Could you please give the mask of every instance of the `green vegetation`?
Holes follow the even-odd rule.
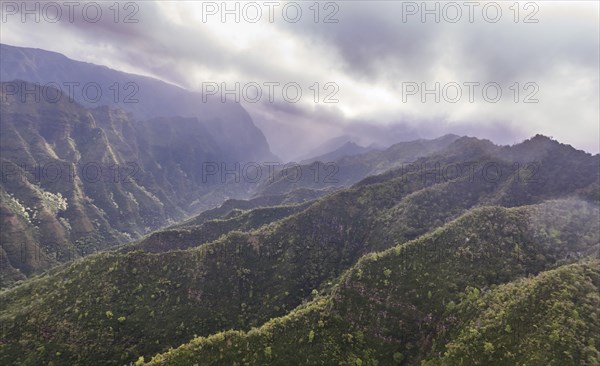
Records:
[[[464,296],[457,310],[446,313],[446,322],[461,323],[446,334],[439,334],[436,345],[422,366],[450,365],[598,365],[600,360],[600,325],[598,321],[600,314],[600,261],[594,260],[565,266],[543,273],[537,277],[524,279],[491,290],[481,296],[475,297]]]
[[[286,316],[271,320],[261,327],[247,332],[229,331],[194,339],[189,343],[153,358],[149,365],[208,365],[235,364],[261,365],[282,364],[294,359],[299,364],[392,365],[405,361],[409,364],[440,365],[513,364],[541,365],[550,364],[564,365],[593,364],[598,360],[598,330],[600,271],[599,260],[586,261],[543,271],[536,277],[524,278],[540,268],[537,259],[548,247],[533,243],[522,236],[524,218],[547,206],[513,210],[483,209],[468,215],[426,237],[362,259],[339,280],[330,294],[300,307]],[[527,249],[523,252],[514,252],[513,241],[522,242]],[[467,234],[474,238],[467,243],[463,240]],[[493,240],[503,231],[502,240]],[[554,343],[547,340],[554,333]],[[268,355],[259,351],[269,349]]]
[[[462,294],[461,310],[447,312],[433,334],[438,336],[449,328],[459,335],[446,345],[447,351],[440,357],[438,352],[427,352],[429,339],[425,338],[415,351],[416,356],[405,364],[426,365],[596,365],[600,359],[597,322],[600,305],[598,297],[600,269],[598,261],[570,265],[545,272],[539,276],[488,289],[483,295],[476,292]],[[260,328],[245,333],[233,331],[222,332],[206,338],[197,338],[178,348],[155,357],[146,365],[284,365],[292,359],[297,364],[315,365],[319,364],[354,365],[397,365],[406,360],[404,354],[394,350],[394,346],[378,347],[377,342],[386,343],[388,339],[381,339],[381,334],[369,332],[366,322],[360,324],[367,332],[353,331],[359,324],[350,325],[331,309],[337,299],[317,300],[285,317],[272,320]],[[308,329],[320,339],[318,343],[309,342],[302,338]],[[465,309],[473,306],[477,304],[477,319],[465,315]],[[406,340],[399,339],[397,348],[403,348],[401,342]],[[434,349],[441,348],[434,340]],[[261,354],[261,348],[269,351]],[[375,342],[364,341],[375,338]]]
[[[398,169],[367,178],[349,189],[340,190],[312,202],[276,198],[233,203],[115,251],[95,254],[55,268],[0,293],[2,333],[0,364],[14,365],[119,365],[149,361],[176,365],[213,364],[325,364],[359,365],[416,364],[422,362],[455,362],[487,364],[489,359],[502,361],[502,348],[534,346],[508,344],[496,335],[496,328],[508,334],[519,327],[511,316],[499,324],[487,318],[496,301],[480,302],[504,287],[550,271],[561,270],[574,261],[593,270],[598,263],[583,261],[597,254],[600,232],[598,201],[594,200],[599,178],[597,168],[600,159],[538,136],[522,144],[505,148],[472,138],[459,138],[443,149],[414,163],[444,167],[475,160],[480,164],[472,172],[464,170],[450,179],[424,179],[419,171]],[[594,312],[582,309],[596,300],[576,300],[551,310],[566,294],[546,297],[550,308],[539,307],[541,316],[573,318],[575,309],[585,325],[567,322],[565,340],[576,342],[560,349],[566,357],[550,354],[546,357],[574,363],[595,359],[589,335],[595,328]],[[481,179],[484,163],[493,162],[508,173],[519,156],[533,157],[542,164],[538,173],[545,181],[532,182],[510,173],[492,181]],[[469,324],[479,318],[490,327],[472,353]],[[531,365],[538,361],[513,348],[514,359]],[[591,287],[583,281],[584,287],[564,291],[588,291]]]
[[[0,237],[3,265],[0,269],[0,288],[57,265],[92,253],[121,245],[181,220],[194,213],[225,203],[219,208],[206,211],[182,225],[199,225],[208,220],[225,217],[234,208],[246,210],[261,207],[302,203],[325,195],[337,187],[346,187],[373,173],[378,173],[445,147],[457,137],[451,136],[436,140],[401,143],[385,152],[355,157],[349,160],[340,159],[340,170],[335,182],[305,174],[300,182],[292,183],[278,171],[274,183],[267,174],[257,183],[223,184],[219,176],[207,182],[202,162],[240,162],[240,157],[250,157],[230,146],[223,151],[210,136],[211,124],[203,124],[195,118],[158,118],[141,121],[123,110],[101,107],[90,109],[64,98],[55,103],[44,98],[36,101],[31,93],[24,102],[18,98],[19,93],[7,93],[3,86],[1,96],[0,162],[3,167],[3,178],[0,184],[0,222],[8,229]],[[53,95],[59,92],[31,84],[18,84],[43,95]],[[258,196],[247,201],[233,199],[226,201],[230,197],[248,198]],[[250,144],[246,150],[254,150],[259,144]],[[303,172],[311,172],[310,167],[304,165]],[[151,105],[138,112],[145,114]],[[228,134],[214,131],[219,136]]]
[[[214,219],[206,221],[199,225],[191,225],[179,226],[155,232],[139,241],[135,243],[127,245],[122,248],[123,251],[143,250],[149,252],[161,252],[179,249],[185,249],[198,246],[213,241],[226,234],[235,231],[245,232],[254,230],[271,223],[302,211],[310,205],[310,202],[302,204],[285,206],[264,207],[251,210],[245,212],[239,209],[235,209],[228,211],[225,219]]]

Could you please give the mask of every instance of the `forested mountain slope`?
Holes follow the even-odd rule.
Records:
[[[201,162],[234,159],[222,151],[203,125],[195,118],[169,117],[141,121],[121,110],[102,107],[87,109],[67,98],[55,101],[49,96],[57,90],[21,82],[16,84],[30,91],[22,100],[19,88],[14,92],[3,84],[0,94],[0,155],[2,167],[0,218],[3,228],[1,236],[3,266],[1,284],[5,285],[60,263],[128,241],[184,218],[197,210],[200,202],[208,207],[218,204],[230,195],[247,196],[247,188],[243,183],[229,187],[225,194],[220,180],[205,176]]]
[[[464,169],[450,180],[407,167],[367,179],[354,187],[330,194],[279,220],[244,226],[247,218],[257,217],[263,208],[230,218],[248,232],[233,231],[212,242],[210,236],[197,239],[194,249],[153,253],[143,251],[102,253],[81,259],[0,293],[4,308],[0,316],[4,326],[0,356],[1,363],[28,364],[53,363],[118,365],[167,350],[189,341],[194,335],[206,336],[229,329],[249,330],[273,318],[284,316],[319,293],[340,299],[338,312],[351,324],[365,324],[380,337],[368,341],[372,356],[385,355],[389,347],[409,360],[419,359],[416,344],[429,347],[435,322],[427,322],[427,314],[438,314],[468,286],[483,288],[540,272],[591,254],[598,243],[598,158],[540,136],[507,149],[483,140],[460,138],[438,154],[418,160],[419,164],[444,167],[476,161],[474,170]],[[552,179],[551,183],[533,180],[531,168],[497,176],[486,174],[486,164],[495,163],[498,169],[512,169],[519,161],[509,154],[515,149],[524,149],[537,159],[539,177]],[[364,281],[381,275],[398,288],[384,291],[370,282],[353,281],[362,265],[380,259],[362,269]],[[383,314],[403,320],[388,322]],[[424,296],[438,301],[421,303]],[[344,354],[352,359],[368,355]],[[317,353],[307,352],[305,357],[319,357]],[[404,322],[409,332],[397,329]],[[398,255],[411,257],[398,263]],[[386,307],[400,302],[400,308]]]
[[[565,265],[565,258],[575,259],[579,250],[541,234],[556,229],[556,224],[564,219],[560,212],[553,212],[560,205],[570,205],[564,201],[512,209],[488,208],[477,209],[431,234],[380,253],[367,255],[342,276],[326,294],[282,317],[271,320],[261,327],[247,332],[229,331],[195,339],[183,346],[152,359],[151,365],[284,365],[293,360],[295,364],[310,365],[416,365],[423,359],[427,365],[594,365],[600,355],[600,342],[598,338],[600,307],[600,264],[598,260],[581,259],[579,264]],[[583,247],[596,248],[587,254],[598,258],[598,237],[590,231]],[[540,226],[540,216],[558,215]]]

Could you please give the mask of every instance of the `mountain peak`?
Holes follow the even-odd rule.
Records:
[[[525,151],[526,150],[531,152],[546,153],[551,150],[563,147],[564,148],[569,148],[575,150],[572,146],[563,144],[555,140],[551,137],[546,136],[541,134],[536,134],[536,135],[519,143],[512,146],[514,148],[520,151]]]
[[[555,140],[551,137],[540,134],[536,134],[536,135],[524,141],[524,143],[528,143],[543,144],[553,143],[554,144],[561,144]]]
[[[457,138],[449,145],[448,150],[451,151],[460,151],[463,153],[470,151],[471,152],[488,152],[494,150],[498,148],[494,143],[489,140],[476,138],[476,137],[464,136]]]

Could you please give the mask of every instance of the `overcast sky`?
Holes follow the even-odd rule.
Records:
[[[288,160],[329,139],[346,133],[363,145],[373,143],[386,144],[403,139],[438,136],[450,132],[488,138],[498,143],[513,144],[540,132],[593,153],[600,150],[599,1],[566,2],[550,1],[522,2],[515,6],[513,1],[481,2],[429,2],[425,10],[421,2],[361,1],[308,2],[227,2],[231,14],[223,13],[222,2],[155,2],[120,3],[118,15],[112,2],[102,2],[102,15],[97,18],[95,5],[74,7],[71,16],[64,4],[61,18],[54,23],[54,6],[41,3],[39,24],[31,14],[22,22],[22,14],[13,14],[12,4],[21,7],[21,2],[3,2],[0,42],[12,45],[41,48],[62,53],[71,58],[156,77],[197,91],[224,83],[227,88],[234,88],[236,81],[248,92],[242,102],[266,136],[274,153]],[[264,95],[254,104],[256,87],[256,82]],[[288,84],[287,93],[284,98],[282,86]],[[295,98],[298,85],[303,96]],[[423,95],[423,87],[432,91]],[[271,87],[275,95],[267,95]]]

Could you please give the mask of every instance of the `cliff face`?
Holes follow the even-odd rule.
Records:
[[[271,162],[273,157],[263,134],[254,124],[250,116],[239,103],[231,102],[222,103],[216,98],[208,98],[203,102],[202,95],[156,79],[122,72],[98,65],[72,60],[58,53],[35,49],[10,46],[1,44],[0,49],[0,60],[2,67],[0,74],[0,81],[22,80],[44,86],[58,87],[63,93],[65,97],[70,96],[84,107],[93,108],[105,105],[114,109],[118,108],[132,113],[135,119],[147,120],[152,118],[178,116],[188,118],[197,118],[217,144],[221,146],[226,156],[236,161],[248,161],[266,159]]]
[[[0,187],[2,198],[2,245],[6,259],[4,284],[77,257],[137,238],[143,234],[182,219],[200,207],[201,201],[208,205],[219,203],[227,197],[212,192],[221,188],[219,182],[203,179],[203,161],[235,161],[237,153],[224,150],[222,145],[212,137],[206,126],[194,117],[161,117],[143,121],[124,111],[103,106],[91,110],[65,98],[55,101],[51,98],[58,90],[19,81],[2,83],[1,106],[1,146],[2,180]],[[232,186],[226,194],[244,196],[244,184]],[[21,94],[22,88],[32,92]],[[212,191],[210,198],[201,199]]]

